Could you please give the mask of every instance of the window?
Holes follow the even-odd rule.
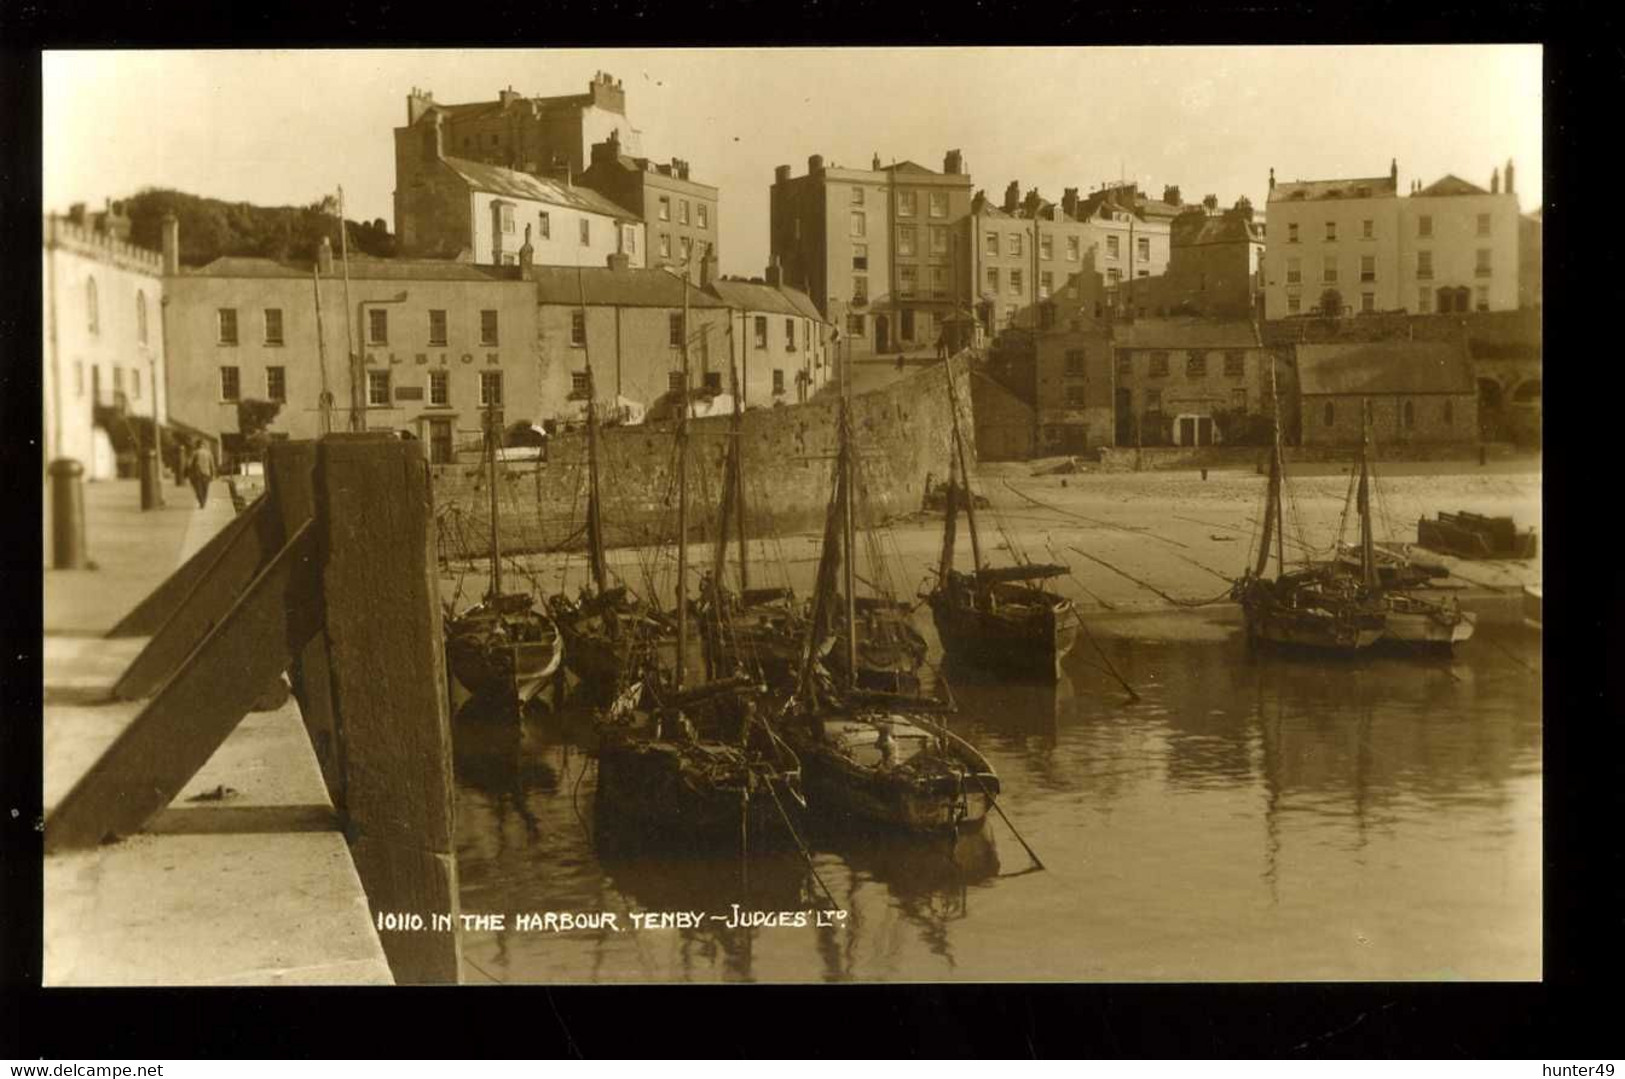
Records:
[[[1080,255],[1081,247],[1079,238],[1075,236],[1068,236],[1066,242],[1066,261],[1076,262],[1080,260]]]
[[[99,301],[97,284],[95,278],[90,276],[87,280],[86,293],[87,319],[89,332],[93,334],[99,334]]]
[[[915,227],[905,225],[898,228],[898,255],[903,256],[913,256],[915,252]]]
[[[1433,275],[1433,260],[1431,251],[1418,251],[1417,256],[1417,266],[1416,275],[1418,279],[1429,280]]]
[[[141,372],[139,368],[131,368],[132,398],[139,400],[141,396]]]
[[[859,271],[866,271],[868,267],[867,243],[853,243],[852,248],[853,253],[852,262],[852,269]]]
[[[1301,266],[1302,258],[1294,256],[1287,259],[1286,280],[1287,284],[1297,284],[1301,283],[1302,277]]]
[[[1011,256],[1018,256],[1022,255],[1023,249],[1023,235],[1020,233],[1009,233],[1007,237],[1007,254]]]
[[[1418,296],[1418,313],[1431,313],[1432,309],[1432,290],[1429,286],[1424,286],[1419,289]]]
[[[680,238],[680,243],[683,263],[687,265],[691,263],[693,250],[693,240],[689,237],[685,236]]]
[[[1371,313],[1375,311],[1375,298],[1374,293],[1367,291],[1361,294],[1361,309],[1362,313]]]
[[[986,271],[986,293],[995,294],[999,291],[999,271],[997,267],[989,267]]]
[[[847,319],[847,326],[848,334],[853,337],[864,337],[866,333],[866,317],[861,314],[848,314]]]
[[[576,346],[584,346],[586,342],[586,317],[584,311],[573,311],[571,315],[571,345]]]
[[[917,291],[917,267],[910,265],[906,265],[898,267],[898,289],[901,296],[908,297],[914,296]]]
[[[1370,219],[1366,219],[1362,221],[1362,239],[1374,239],[1374,220]]]
[[[368,309],[368,344],[383,345],[388,343],[388,311],[377,308]]]
[[[657,216],[659,221],[671,221],[671,205],[670,198],[666,196],[660,196],[658,200],[658,205]]]
[[[772,373],[772,392],[774,396],[779,396],[785,394],[785,384],[784,371],[781,369],[774,369]]]
[[[866,304],[868,300],[867,277],[863,276],[854,276],[852,280],[853,290],[852,303],[856,305]]]
[[[1476,218],[1476,235],[1480,237],[1488,237],[1491,233],[1491,215],[1487,213],[1479,213]]]
[[[367,370],[367,403],[369,407],[388,407],[390,403],[391,372],[387,370]]]
[[[948,271],[946,267],[934,264],[930,269],[932,292],[935,297],[942,298],[946,297],[948,292]]]
[[[683,315],[679,313],[670,313],[668,317],[668,345],[673,348],[679,348],[683,345],[685,336],[684,331]]]
[[[794,351],[796,347],[795,320],[792,318],[785,318],[785,347],[787,351]]]
[[[1039,244],[1040,250],[1040,259],[1049,260],[1053,259],[1053,236],[1049,234],[1044,234],[1040,236]]]
[[[897,195],[897,216],[902,217],[914,217],[916,212],[916,193],[912,191],[899,191]]]
[[[1295,244],[1299,242],[1299,223],[1293,222],[1288,224],[1288,243]]]
[[[219,344],[226,345],[238,345],[238,336],[237,313],[236,308],[223,308],[217,310],[217,339]]]
[[[500,407],[504,404],[503,397],[503,371],[497,371],[485,370],[480,372],[480,393],[479,402],[481,407]]]
[[[1145,237],[1137,238],[1137,256],[1139,261],[1146,262],[1150,261],[1150,239]]]
[[[861,238],[866,236],[866,219],[864,213],[860,211],[855,211],[850,214],[850,224],[849,229],[851,237],[857,237]]]
[[[266,370],[266,393],[268,401],[283,402],[287,401],[286,382],[286,370],[284,366],[268,366]]]
[[[679,200],[678,207],[678,223],[684,225],[689,225],[691,220],[690,215],[690,204],[687,199]]]
[[[1086,355],[1084,349],[1068,349],[1065,354],[1065,373],[1067,377],[1085,377],[1085,363]]]
[[[1245,375],[1245,353],[1241,350],[1227,350],[1224,356],[1224,375],[1231,377],[1240,377]]]
[[[513,206],[507,203],[500,203],[500,227],[503,234],[512,234],[515,230]]]
[[[768,339],[767,316],[755,316],[753,322],[753,328],[754,344],[756,348],[766,348]]]
[[[1146,411],[1149,413],[1156,413],[1160,414],[1161,410],[1162,397],[1162,393],[1161,389],[1156,388],[1146,389]]]
[[[696,205],[697,221],[698,228],[709,229],[709,220],[708,205],[704,203],[700,203]]]
[[[1453,426],[1454,416],[1453,400],[1447,397],[1443,402],[1442,407],[1442,421],[1445,426]]]
[[[1322,282],[1329,284],[1338,282],[1338,270],[1336,257],[1331,255],[1323,256],[1323,265]]]
[[[1024,292],[1023,271],[1019,269],[1011,269],[1009,272],[1009,291],[1011,295],[1020,295]]]
[[[1121,283],[1122,277],[1122,270],[1116,267],[1107,268],[1107,282],[1109,287],[1113,287]]]
[[[1041,271],[1039,275],[1039,297],[1044,298],[1049,297],[1052,291],[1053,275],[1051,271]]]
[[[1329,400],[1323,404],[1323,426],[1332,426],[1335,421],[1335,409],[1333,401]]]
[[[686,387],[684,375],[682,371],[671,371],[668,375],[668,387],[670,392],[682,394]]]
[[[635,226],[626,226],[623,231],[623,249],[626,254],[631,255],[637,253],[637,230]]]
[[[720,372],[712,372],[708,371],[703,373],[702,379],[703,389],[707,392],[713,394],[719,394],[722,390]]]
[[[916,341],[916,312],[911,309],[904,309],[899,313],[900,333],[901,340],[909,341]]]
[[[116,366],[113,369],[114,393],[114,399],[117,404],[124,395],[124,369]]]
[[[1118,352],[1115,358],[1115,367],[1117,375],[1128,375],[1132,374],[1132,351],[1124,349]]]
[[[1200,350],[1189,350],[1186,356],[1186,374],[1187,378],[1205,377],[1207,370],[1207,363],[1205,351]]]
[[[1365,282],[1375,282],[1376,270],[1375,256],[1371,255],[1361,255],[1360,281]]]
[[[264,333],[264,341],[265,345],[279,346],[284,344],[283,313],[280,308],[268,308],[263,311]]]
[[[590,396],[589,376],[587,372],[571,372],[571,389],[570,398],[575,399],[584,399]]]
[[[1245,388],[1237,388],[1232,390],[1231,397],[1232,408],[1236,410],[1245,412],[1247,408],[1247,392]]]
[[[429,376],[429,405],[434,406],[449,406],[449,371],[430,371]]]
[[[865,193],[862,187],[856,186],[851,189],[851,205],[856,206],[860,206],[864,205],[864,197]]]
[[[447,342],[447,312],[442,309],[431,309],[428,313],[429,322],[428,343],[432,346],[445,346]]]
[[[1087,401],[1087,388],[1080,384],[1073,384],[1065,386],[1065,404],[1067,408],[1078,409],[1086,407]]]
[[[1169,354],[1165,351],[1153,351],[1150,355],[1149,376],[1154,377],[1166,377],[1169,372]]]
[[[997,257],[999,253],[998,236],[997,232],[987,232],[985,235],[985,253],[989,256]]]
[[[1491,275],[1491,249],[1485,248],[1476,249],[1475,276],[1486,277]]]
[[[929,196],[929,216],[933,218],[946,218],[948,213],[948,197],[946,192],[932,192]]]
[[[1489,293],[1488,286],[1475,286],[1475,310],[1482,312],[1490,310],[1489,299]]]
[[[480,344],[492,346],[499,344],[498,310],[486,309],[480,311]]]
[[[948,229],[944,226],[930,226],[930,250],[933,255],[947,254],[948,249]]]
[[[1328,220],[1325,224],[1325,240],[1329,242],[1337,240],[1337,222]]]
[[[139,289],[136,297],[137,333],[138,342],[142,344],[148,343],[148,314],[145,293]]]
[[[1115,235],[1109,235],[1106,239],[1107,258],[1115,258],[1119,257],[1120,249],[1120,238]]]
[[[590,246],[591,240],[591,223],[590,219],[582,218],[579,223],[579,242],[581,246]]]
[[[1432,224],[1432,219],[1430,215],[1423,215],[1418,217],[1418,237],[1430,237],[1433,235]]]
[[[1414,413],[1414,402],[1406,399],[1403,403],[1402,415],[1404,428],[1410,429],[1414,427],[1415,416]]]
[[[1301,309],[1301,296],[1296,293],[1292,293],[1287,296],[1287,305],[1289,313],[1298,313]]]
[[[542,210],[539,214],[539,238],[544,239],[550,239],[551,233],[551,227],[550,212]]]
[[[671,254],[671,238],[669,233],[661,232],[658,237],[658,247],[660,258],[670,258]]]

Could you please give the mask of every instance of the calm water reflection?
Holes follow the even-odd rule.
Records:
[[[794,848],[740,859],[601,852],[592,840],[594,775],[584,720],[535,710],[520,723],[460,718],[456,730],[460,866],[464,912],[615,912],[621,929],[465,934],[468,979],[526,982],[1101,979],[1269,979],[1538,978],[1540,974],[1540,639],[1507,607],[1482,610],[1478,635],[1451,660],[1383,655],[1330,664],[1250,656],[1228,616],[1158,616],[1097,622],[1059,687],[1006,686],[949,671],[962,710],[954,726],[983,749],[1004,780],[1003,806],[1048,868],[1036,873],[1020,843],[996,817],[974,835],[927,841],[809,831],[815,880]],[[731,906],[768,911],[840,907],[846,919],[800,928],[729,926]],[[695,927],[631,930],[631,911],[693,911],[706,917]],[[1134,704],[1102,669],[1102,654],[1140,691]]]

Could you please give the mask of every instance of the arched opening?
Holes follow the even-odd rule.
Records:
[[[875,348],[877,352],[885,352],[889,347],[890,342],[889,331],[889,318],[885,315],[876,315],[875,320]]]
[[[1504,397],[1500,383],[1490,378],[1479,378],[1477,381],[1479,413],[1479,436],[1484,441],[1499,441],[1503,439],[1505,430]]]

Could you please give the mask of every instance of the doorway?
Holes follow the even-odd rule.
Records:
[[[429,464],[448,464],[453,462],[453,435],[451,419],[436,419],[429,420]]]
[[[875,331],[876,351],[882,353],[888,350],[889,344],[889,321],[886,315],[877,315],[875,319]]]

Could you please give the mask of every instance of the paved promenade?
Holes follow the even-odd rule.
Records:
[[[341,832],[295,702],[290,698],[276,710],[249,714],[192,781],[141,833],[91,851],[49,857],[44,874],[44,981],[46,985],[289,984],[389,984],[392,980],[353,861]],[[101,636],[232,518],[233,508],[224,483],[217,483],[207,508],[199,511],[189,489],[165,487],[166,508],[142,513],[134,481],[86,484],[87,548],[95,570],[44,572],[44,792],[47,813],[141,709],[141,702],[107,703],[108,690],[146,642],[144,638],[110,640]]]

